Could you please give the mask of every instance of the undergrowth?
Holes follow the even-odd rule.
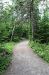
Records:
[[[12,55],[14,44],[13,42],[8,42],[10,43],[4,43],[1,45],[0,43],[0,73],[1,75],[3,71],[4,72],[6,70],[10,63],[12,59]]]
[[[49,44],[41,44],[38,42],[34,41],[30,41],[30,46],[34,52],[35,52],[42,58],[46,61],[49,62]]]

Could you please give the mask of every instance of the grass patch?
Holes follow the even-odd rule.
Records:
[[[10,43],[5,43],[1,45],[0,43],[0,74],[6,70],[10,63],[12,58],[12,55],[14,44],[13,42],[8,42]]]
[[[41,44],[38,42],[34,41],[30,41],[30,46],[33,50],[35,52],[42,58],[49,63],[49,44]]]

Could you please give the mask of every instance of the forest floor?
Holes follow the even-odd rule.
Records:
[[[33,52],[32,53],[32,49],[30,47],[29,49],[28,42],[29,41],[24,41],[22,42],[21,42],[15,45],[13,52],[12,62],[11,63],[10,67],[9,67],[7,71],[6,69],[6,73],[3,75],[49,75],[49,64],[44,61],[40,58]]]

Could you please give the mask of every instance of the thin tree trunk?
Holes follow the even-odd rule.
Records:
[[[13,40],[14,31],[15,29],[15,24],[12,30],[11,41]]]
[[[32,20],[31,16],[32,16],[31,12],[32,12],[31,1],[30,4],[30,31],[29,29],[30,33],[30,41],[32,38],[33,34],[32,33],[32,29],[31,31],[32,27]]]

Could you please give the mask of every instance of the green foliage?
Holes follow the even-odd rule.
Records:
[[[49,9],[48,9],[48,4],[47,3],[49,2],[46,0],[43,1],[43,5],[45,6],[45,9],[43,9],[43,14],[41,13],[41,11],[39,11],[39,5],[40,5],[40,1],[39,0],[32,0],[31,5],[30,5],[30,19],[32,23],[31,25],[32,25],[32,38],[33,38],[33,40],[36,40],[42,43],[48,43],[49,42]],[[46,5],[44,4],[44,2],[46,2]],[[40,14],[42,15],[40,16]],[[42,1],[41,1],[42,2]],[[40,13],[39,13],[40,12]],[[42,17],[41,17],[42,16]]]
[[[10,10],[8,14],[5,10],[3,13],[3,16],[0,21],[0,42],[7,40],[9,40],[9,39],[11,32],[12,27],[11,24],[11,19],[9,14],[11,13]]]
[[[13,51],[14,43],[12,42],[8,42],[10,43],[5,43],[1,45],[3,46],[0,46],[0,74],[6,70],[10,63],[12,58],[11,56]]]
[[[34,41],[30,41],[30,46],[33,50],[35,52],[42,58],[48,62],[49,62],[49,44],[41,44],[38,42]]]
[[[11,55],[5,55],[7,56],[3,56],[1,57],[0,55],[0,74],[6,70],[10,63],[11,59]]]
[[[37,31],[37,37],[39,41],[40,42],[44,43],[48,43],[49,41],[49,19],[48,18],[44,16],[42,20],[40,21],[39,28]]]
[[[22,32],[23,30],[22,34],[22,37],[29,38],[29,32],[30,26],[29,21],[28,23],[24,23],[22,27]]]
[[[29,25],[30,27],[29,23],[23,23],[25,22],[21,23],[18,25],[16,25],[14,32],[13,41],[19,41],[19,39],[24,38],[29,38]]]
[[[4,16],[0,19],[3,21],[0,21],[0,42],[6,41],[6,42],[11,40],[12,32],[13,31],[13,35],[12,40],[15,41],[19,41],[20,38],[25,37],[23,38],[28,38],[29,27],[29,23],[21,21],[15,21],[16,18],[14,17],[12,13],[15,11],[13,9],[13,12],[11,8],[11,10],[9,10],[8,9],[4,11],[3,14]],[[15,29],[14,26],[14,24],[15,25]],[[13,29],[13,27],[14,28],[14,32]],[[9,6],[9,8],[10,8],[10,7]]]
[[[13,38],[13,40],[11,41],[18,42],[20,41],[20,37],[16,35],[14,35]]]
[[[9,42],[4,44],[3,45],[3,46],[6,50],[6,52],[11,53],[13,52],[13,48],[14,42]]]

